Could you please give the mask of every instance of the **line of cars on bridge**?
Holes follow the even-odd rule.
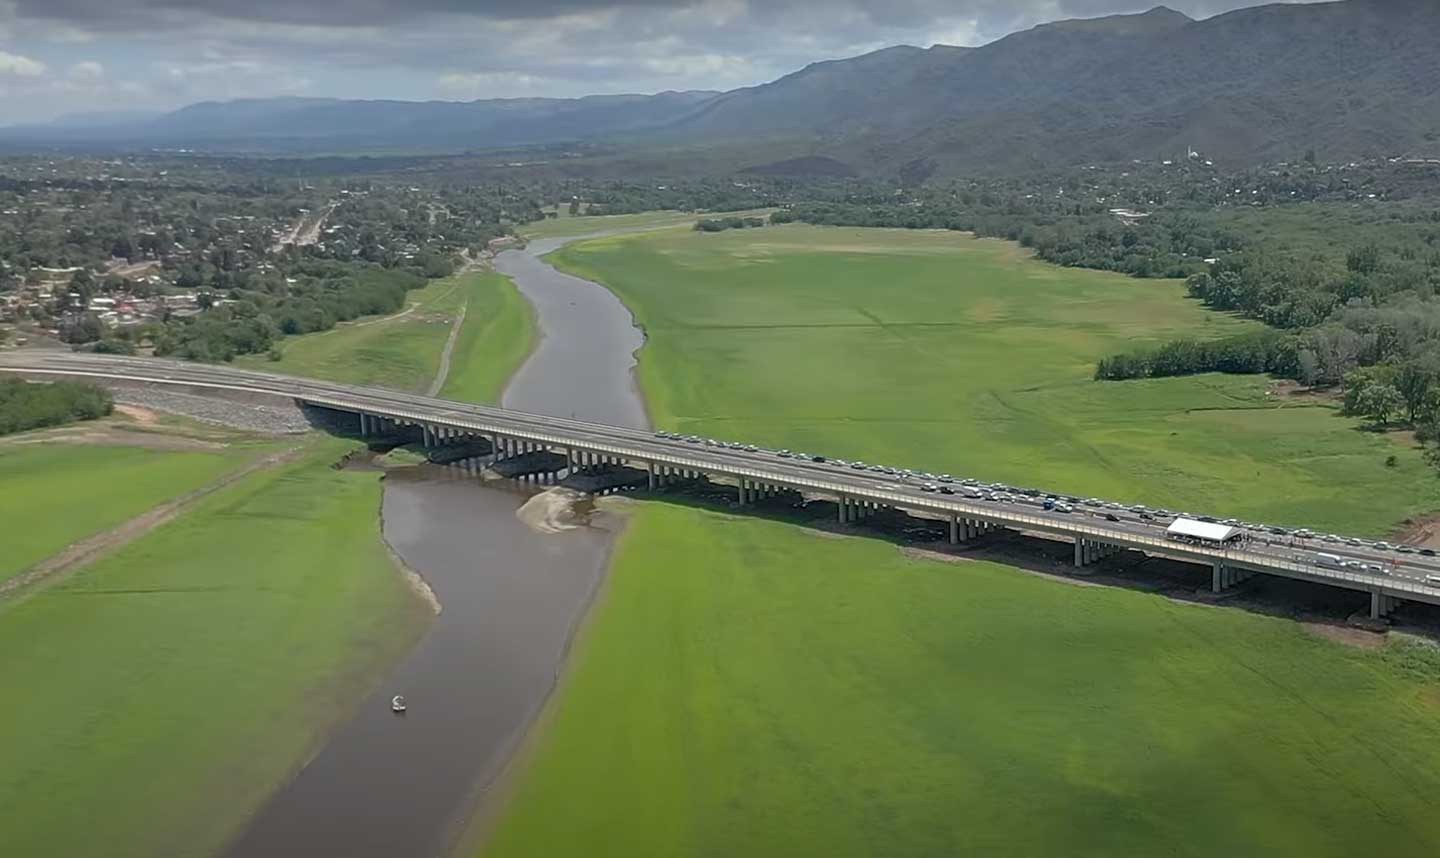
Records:
[[[1232,518],[1218,520],[1211,516],[1172,512],[1166,509],[1087,498],[1004,484],[880,465],[782,449],[774,450],[753,445],[662,431],[654,433],[657,438],[738,451],[772,454],[779,458],[829,465],[834,467],[885,475],[908,487],[914,485],[924,492],[960,496],[973,500],[1010,504],[1033,505],[1045,511],[1067,514],[1080,513],[1100,516],[1111,522],[1121,522],[1120,513],[1130,513],[1145,525],[1161,526],[1178,518],[1188,518],[1207,523],[1216,523],[1243,530],[1250,539],[1278,537],[1306,543],[1313,542],[1379,551],[1436,557],[1436,550],[1330,534],[1320,534],[1308,529],[1251,523]]]

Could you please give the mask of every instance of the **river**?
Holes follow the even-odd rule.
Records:
[[[569,640],[601,582],[619,523],[603,513],[589,515],[586,525],[559,533],[540,533],[515,515],[533,491],[507,483],[486,485],[442,468],[426,466],[390,472],[384,482],[383,533],[391,548],[432,587],[443,608],[417,647],[387,676],[291,782],[274,794],[229,849],[232,858],[341,855],[351,858],[440,855],[446,851],[538,714],[563,664]],[[505,390],[501,403],[510,408],[637,427],[646,427],[645,409],[633,379],[634,355],[643,340],[627,309],[604,287],[557,271],[538,257],[573,239],[537,241],[524,250],[505,251],[496,260],[496,269],[510,276],[535,309],[539,342]],[[409,711],[397,717],[388,705],[393,694],[405,695]]]

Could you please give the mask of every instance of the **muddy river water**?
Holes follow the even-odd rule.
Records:
[[[619,523],[602,513],[589,516],[583,525],[557,533],[541,532],[516,516],[531,492],[506,483],[485,485],[442,468],[425,466],[392,472],[386,477],[383,502],[384,536],[395,552],[431,586],[443,608],[422,640],[331,737],[292,782],[273,795],[228,851],[237,858],[338,855],[350,858],[442,855],[506,762],[544,702],[563,663],[569,639],[601,581]],[[495,268],[509,275],[535,308],[541,339],[503,394],[503,405],[523,410],[638,427],[646,426],[644,407],[633,380],[634,353],[643,340],[626,308],[604,287],[556,271],[538,258],[564,242],[551,239],[499,255]],[[407,697],[408,712],[395,716],[388,704],[395,693]]]

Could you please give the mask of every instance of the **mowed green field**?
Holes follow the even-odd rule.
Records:
[[[350,445],[333,439],[311,438],[298,461],[252,474],[202,500],[189,512],[65,580],[0,603],[0,685],[7,697],[0,711],[0,856],[201,856],[213,853],[308,754],[321,736],[366,689],[369,678],[409,647],[424,628],[430,612],[406,585],[379,539],[376,522],[381,487],[373,474],[331,468]]]
[[[489,858],[701,856],[1347,856],[1378,848],[1403,857],[1440,855],[1440,820],[1429,808],[1440,787],[1440,666],[1430,646],[1397,642],[1369,651],[1327,641],[1293,621],[1048,579],[990,563],[912,559],[884,541],[828,536],[779,523],[648,502],[635,511],[565,677],[482,851]],[[1047,267],[1007,245],[950,235],[790,227],[758,233],[669,233],[582,243],[551,258],[615,287],[648,330],[639,373],[658,426],[1004,479],[1378,532],[1413,509],[1434,509],[1434,479],[1403,444],[1356,431],[1352,422],[1311,407],[1276,407],[1260,379],[1209,377],[1105,385],[1088,380],[1095,356],[1181,333],[1218,336],[1248,327],[1186,302],[1178,286]]]
[[[411,391],[424,391],[433,377],[453,321],[472,290],[483,290],[479,275],[467,274],[436,280],[408,295],[406,308],[395,315],[340,324],[328,331],[291,337],[281,341],[282,360],[272,361],[262,354],[237,358],[237,366],[357,384],[371,384]]]
[[[525,237],[534,239],[555,238],[565,238],[605,232],[633,232],[679,226],[692,227],[698,220],[731,216],[766,216],[773,209],[757,209],[734,212],[699,213],[676,211],[655,211],[622,215],[570,216],[567,211],[558,218],[529,223],[518,229],[519,233]]]
[[[519,233],[528,238],[549,238],[568,237],[604,231],[645,229],[681,225],[693,225],[700,216],[693,213],[676,211],[653,211],[643,213],[616,215],[586,216],[571,216],[565,211],[558,218],[532,222],[519,228]]]
[[[440,393],[441,397],[471,402],[488,403],[497,401],[509,377],[530,352],[536,336],[531,307],[507,277],[494,273],[479,274],[469,292],[469,302],[464,322],[452,352],[450,369]]]
[[[1032,260],[1014,244],[948,233],[794,226],[708,235],[676,230],[579,242],[554,253],[550,261],[614,288],[648,334],[638,370],[655,423],[682,431],[1127,501],[1361,534],[1381,534],[1408,516],[1440,508],[1440,485],[1411,444],[1368,433],[1321,401],[1267,395],[1268,379],[1217,375],[1120,383],[1091,380],[1097,357],[1178,336],[1217,337],[1251,329],[1253,324],[1216,314],[1183,297],[1183,284],[1056,267]]]
[[[488,856],[921,856],[1351,856],[1375,851],[1420,858],[1440,851],[1440,819],[1431,808],[1440,785],[1440,699],[1434,653],[1363,651],[1315,638],[1293,623],[1127,591],[1059,583],[984,562],[939,563],[910,560],[882,541],[831,538],[784,524],[649,504],[623,535],[608,589],[579,645],[544,733],[484,854]],[[1424,670],[1414,675],[1396,666],[1412,656]]]
[[[4,524],[3,548],[0,552],[0,582],[77,541],[111,528],[157,505],[205,485],[258,454],[254,447],[244,446],[211,451],[168,451],[129,446],[82,445],[74,443],[10,443],[0,446],[0,517]]]

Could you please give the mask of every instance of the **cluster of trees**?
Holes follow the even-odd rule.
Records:
[[[1119,380],[1139,378],[1180,376],[1211,372],[1239,374],[1270,373],[1291,377],[1298,375],[1301,359],[1301,346],[1296,336],[1272,330],[1263,331],[1207,341],[1180,339],[1149,349],[1118,354],[1101,359],[1096,366],[1095,378],[1101,380]]]
[[[960,197],[939,204],[889,201],[882,203],[825,202],[796,204],[772,216],[772,223],[801,222],[822,225],[962,230],[981,236],[1012,240],[1033,249],[1040,258],[1058,265],[1122,272],[1137,277],[1182,278],[1208,268],[1205,260],[1217,254],[1233,252],[1244,244],[1242,238],[1224,226],[1186,214],[1165,214],[1128,222],[1079,204],[1057,212],[1051,206],[980,194],[967,203]]]
[[[65,424],[73,421],[94,419],[110,414],[113,409],[113,400],[107,391],[93,384],[68,381],[49,383],[28,383],[19,379],[0,379],[0,435]]]
[[[207,362],[228,362],[237,356],[271,351],[282,336],[327,331],[338,323],[366,316],[391,314],[403,308],[408,291],[424,286],[425,278],[417,273],[371,266],[359,268],[332,263],[320,263],[308,270],[315,274],[283,294],[242,293],[191,318],[173,318],[146,332],[154,343],[155,354]]]
[[[733,217],[700,219],[693,228],[697,231],[713,233],[734,229],[759,228],[766,225],[765,219],[760,217]]]
[[[1325,321],[1343,309],[1368,309],[1399,301],[1428,300],[1440,292],[1440,225],[1434,231],[1387,253],[1372,243],[1350,248],[1342,265],[1327,259],[1302,258],[1290,254],[1270,252],[1241,253],[1221,259],[1210,270],[1192,276],[1187,283],[1190,294],[1216,309],[1236,311],[1280,328],[1310,328]]]
[[[1413,426],[1433,426],[1440,417],[1440,355],[1431,353],[1424,358],[1357,369],[1346,375],[1343,408],[1346,414],[1368,418],[1377,426],[1385,426],[1395,422],[1403,422]]]

